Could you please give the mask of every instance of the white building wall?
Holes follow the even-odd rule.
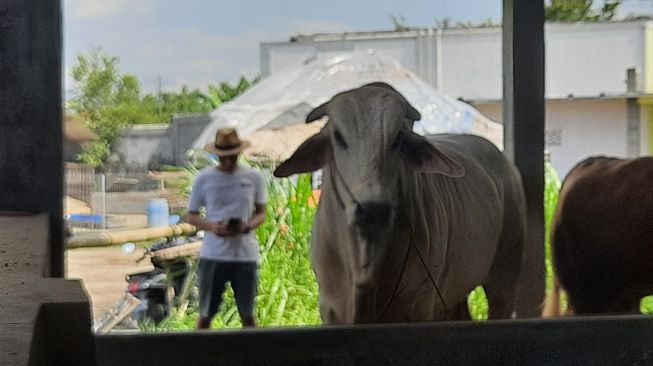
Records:
[[[316,51],[316,46],[312,44],[299,45],[292,43],[274,43],[272,44],[265,44],[261,45],[261,74],[265,76],[281,70],[287,67],[299,65],[312,57],[315,57]]]
[[[441,34],[432,30],[422,30],[403,33],[367,33],[317,36],[312,40],[293,42],[265,43],[261,45],[261,63],[263,76],[287,67],[290,63],[347,50],[362,49],[374,49],[394,57],[404,66],[452,97],[473,100],[485,99],[498,100],[502,98],[502,28],[491,28],[459,28],[442,30]],[[650,25],[645,21],[631,22],[597,23],[550,23],[545,26],[546,98],[564,98],[571,94],[577,97],[596,97],[602,94],[607,95],[622,94],[626,92],[626,73],[628,68],[640,68],[640,85],[643,85],[645,65],[644,45],[646,28]]]
[[[546,86],[545,93],[547,98],[565,98],[570,94],[576,97],[596,97],[602,94],[609,95],[622,94],[626,92],[626,73],[628,68],[636,68],[640,70],[639,83],[643,86],[645,64],[644,47],[646,22],[630,22],[628,23],[554,23],[545,25]],[[502,39],[500,28],[491,29],[455,30],[445,32],[442,41],[443,76],[442,91],[454,97],[461,97],[465,99],[502,99]]]
[[[417,57],[417,43],[415,38],[409,38],[407,39],[386,39],[362,40],[354,43],[354,49],[359,50],[364,50],[371,49],[389,56],[400,62],[403,65],[411,65],[406,67],[412,70],[418,70],[419,68]]]
[[[554,101],[546,104],[546,123],[547,141],[551,133],[561,131],[561,143],[557,145],[547,144],[546,148],[550,151],[552,163],[561,176],[565,176],[574,165],[584,158],[595,155],[604,155],[624,157],[627,155],[627,122],[625,118],[626,112],[626,100],[605,100],[601,101]]]
[[[625,118],[626,112],[626,101],[622,99],[607,99],[603,100],[559,100],[547,101],[545,109],[546,117],[545,127],[546,137],[546,143],[545,148],[551,153],[551,162],[560,176],[564,177],[575,164],[587,157],[595,155],[604,155],[624,157],[627,155],[627,123]],[[501,105],[497,103],[488,103],[486,104],[474,104],[477,109],[493,120],[501,120]]]
[[[261,58],[262,72],[264,76],[308,61],[316,57],[324,57],[335,56],[343,51],[363,50],[372,49],[394,58],[407,68],[420,71],[428,76],[424,69],[423,62],[420,57],[420,51],[417,46],[419,41],[418,37],[396,38],[372,38],[359,40],[355,42],[341,41],[307,42],[262,44],[261,49]]]
[[[441,91],[455,98],[462,98],[467,100],[482,99],[492,99],[496,100],[502,98],[502,47],[501,30],[497,28],[490,29],[477,29],[470,31],[464,29],[447,32],[443,32],[442,43],[442,80]]]
[[[634,22],[632,23],[616,23],[600,24],[583,23],[577,24],[549,24],[546,29],[546,95],[550,98],[563,98],[571,94],[577,97],[595,97],[602,93],[607,95],[622,94],[626,92],[626,74],[628,68],[638,68],[640,72],[639,83],[643,86],[643,72],[645,64],[644,49],[645,23]]]

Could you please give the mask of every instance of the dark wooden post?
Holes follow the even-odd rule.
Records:
[[[49,241],[50,257],[50,274],[54,277],[64,277],[63,218],[63,157],[61,82],[61,13],[60,0],[25,1],[21,0],[1,0],[0,5],[0,211],[39,213],[48,213],[50,225]]]
[[[517,298],[517,315],[521,317],[537,316],[539,312],[538,308],[543,298],[545,289],[543,192],[544,188],[544,59],[544,0],[503,0],[503,109],[505,154],[516,164],[521,173],[526,195],[528,216],[527,245],[525,256],[527,260],[527,268],[522,274],[520,289]]]

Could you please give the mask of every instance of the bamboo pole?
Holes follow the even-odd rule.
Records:
[[[133,229],[129,230],[105,231],[90,232],[78,233],[69,238],[67,244],[67,248],[73,248],[99,246],[105,246],[124,243],[131,241],[139,241],[162,237],[169,237],[181,235],[192,235],[197,231],[195,226],[185,223],[162,227]]]

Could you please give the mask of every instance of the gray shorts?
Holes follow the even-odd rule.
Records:
[[[203,318],[212,318],[218,311],[221,303],[224,290],[227,282],[231,283],[239,313],[241,317],[251,317],[254,313],[255,297],[257,292],[258,272],[256,262],[228,262],[204,259],[200,259],[198,275],[199,275],[200,315]]]

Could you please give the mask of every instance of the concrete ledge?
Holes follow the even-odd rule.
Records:
[[[545,320],[380,325],[350,327],[326,327],[283,329],[267,329],[133,335],[108,335],[96,336],[98,365],[256,365],[521,365],[613,365],[617,364],[638,365],[653,365],[653,317],[633,316],[629,317],[606,317]]]
[[[48,303],[42,305],[39,311],[34,329],[30,353],[30,365],[59,365],[63,366],[76,365],[95,365],[95,351],[91,320],[90,304],[87,298],[79,301]]]
[[[95,365],[95,355],[94,340],[91,330],[91,310],[90,303],[80,281],[68,280],[57,278],[38,278],[19,275],[4,275],[0,284],[0,365]]]
[[[49,228],[49,218],[47,214],[33,215],[21,215],[7,216],[5,212],[5,215],[0,215],[0,276],[21,274],[21,276],[40,277],[46,276],[49,271],[48,250]]]

